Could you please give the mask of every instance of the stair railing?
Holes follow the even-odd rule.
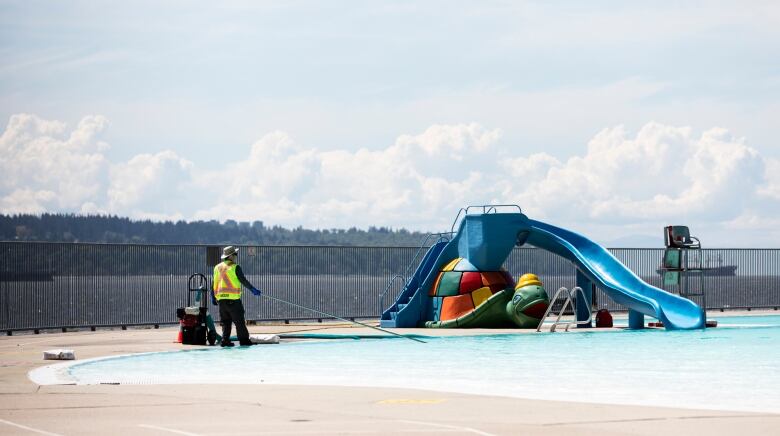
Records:
[[[558,326],[564,326],[567,333],[571,325],[583,325],[592,323],[592,311],[588,310],[588,316],[587,320],[578,321],[577,318],[576,302],[575,302],[577,294],[580,293],[583,297],[583,301],[587,301],[584,291],[581,287],[575,287],[570,291],[565,287],[560,287],[551,300],[549,305],[538,325],[536,331],[540,332],[543,325],[546,319],[552,310],[560,295],[563,294],[565,299],[562,306],[550,328],[550,332],[554,332]],[[574,319],[573,321],[560,321],[562,317],[569,305],[572,307]]]
[[[394,275],[384,290],[380,295],[379,304],[379,316],[381,317],[385,307],[386,307],[384,302],[386,296],[396,279],[401,278],[403,281],[402,291],[411,280],[410,273],[413,267],[419,264],[420,260],[418,260],[424,248],[429,247],[427,244],[432,237],[437,237],[436,241],[429,246],[432,246],[439,242],[449,240],[450,233],[444,232],[442,233],[431,233],[427,234],[420,246],[406,268],[403,274]]]
[[[395,281],[400,278],[403,282],[402,291],[406,287],[407,279],[402,275],[394,275],[380,296],[379,307],[379,315],[380,319],[384,310],[384,300],[385,296],[392,286]]]
[[[473,209],[481,208],[483,214],[493,213],[497,213],[499,208],[516,208],[522,214],[522,210],[519,205],[513,204],[495,204],[493,205],[471,205],[464,208],[460,208],[454,220],[449,233],[455,233],[455,227],[458,222],[459,218],[461,218],[461,214],[468,215],[469,211]]]

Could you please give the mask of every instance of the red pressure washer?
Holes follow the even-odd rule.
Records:
[[[182,344],[193,345],[213,345],[215,344],[218,336],[215,329],[207,308],[208,294],[208,282],[205,276],[199,273],[195,273],[190,276],[188,280],[187,305],[186,307],[177,308],[176,313],[179,319],[182,339]],[[191,304],[193,292],[195,295],[195,305]]]

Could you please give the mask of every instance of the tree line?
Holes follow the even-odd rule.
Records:
[[[0,240],[9,241],[74,242],[153,244],[225,244],[248,245],[328,245],[351,246],[419,246],[426,234],[402,229],[393,229],[386,227],[370,227],[365,230],[353,227],[348,229],[306,229],[300,226],[290,229],[279,226],[265,226],[262,221],[244,222],[228,220],[223,223],[215,220],[205,221],[169,221],[133,220],[129,218],[110,215],[45,214],[40,215],[24,214],[0,215]]]
[[[431,244],[424,233],[382,227],[312,230],[300,227],[289,229],[278,226],[267,227],[260,220],[251,223],[231,221],[157,222],[115,216],[62,214],[21,215],[0,215],[0,241],[10,241],[0,245],[0,281],[50,281],[54,275],[136,275],[187,274],[196,271],[209,271],[219,260],[221,245],[257,246],[240,252],[242,266],[247,274],[283,274],[300,275],[323,274],[360,274],[379,275],[404,273],[411,262],[416,266],[424,252],[418,250],[422,243]],[[568,275],[572,273],[571,264],[543,251],[522,249],[508,259],[506,267],[514,270],[533,271],[538,274]],[[97,245],[65,244],[42,248],[35,244],[21,244],[17,242],[76,242],[121,244],[117,245]],[[311,246],[311,248],[297,248],[288,246]]]

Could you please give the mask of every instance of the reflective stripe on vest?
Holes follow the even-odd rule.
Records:
[[[236,274],[236,264],[223,262],[214,267],[213,291],[217,300],[227,299],[228,300],[236,300],[241,298],[241,285]]]

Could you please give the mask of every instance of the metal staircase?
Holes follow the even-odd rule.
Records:
[[[423,241],[403,274],[394,276],[380,295],[379,302],[380,324],[383,327],[396,327],[395,321],[399,314],[411,301],[414,297],[417,290],[425,278],[422,273],[428,263],[433,262],[449,240],[451,233],[429,233]],[[385,300],[394,284],[399,278],[402,282],[403,286],[395,302],[389,308],[385,310]],[[422,252],[426,252],[421,261],[419,259]],[[411,271],[416,265],[417,268],[412,275]],[[428,246],[432,238],[435,242]],[[427,252],[423,250],[427,248]]]

